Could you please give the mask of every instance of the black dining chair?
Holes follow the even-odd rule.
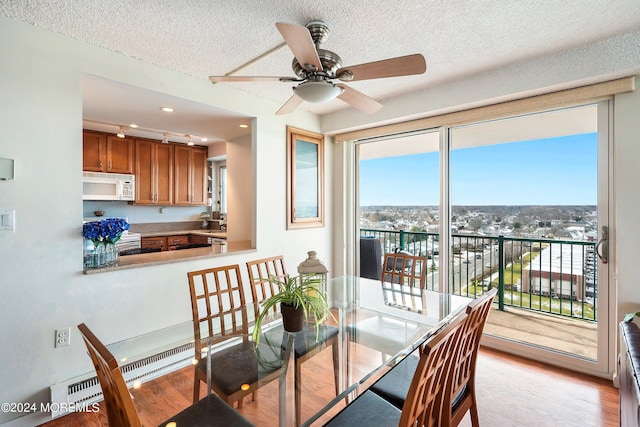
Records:
[[[463,312],[444,327],[427,339],[421,352],[420,359],[411,379],[409,388],[403,407],[399,408],[372,391],[368,390],[361,394],[328,422],[324,426],[331,427],[337,427],[341,426],[350,427],[357,425],[383,427],[388,426],[409,427],[424,426],[433,427],[440,426],[442,400],[444,395],[446,380],[449,375],[453,358],[462,328],[467,315]]]
[[[461,336],[461,343],[452,368],[452,374],[443,399],[443,414],[441,422],[442,426],[457,426],[469,410],[473,427],[479,426],[475,386],[475,372],[480,339],[489,314],[492,303],[498,288],[494,288],[469,304],[466,311],[467,316]],[[410,384],[419,360],[416,356],[409,355],[401,362],[370,387],[370,390],[398,408],[402,408],[409,390]]]
[[[103,344],[83,322],[78,326],[96,371],[103,394],[107,413],[108,422],[110,426],[127,427],[141,427],[142,425],[130,393],[116,359]],[[254,425],[216,395],[209,395],[159,425],[164,427],[171,422],[175,422],[177,426],[185,426],[198,427],[202,426],[239,427],[253,426]]]
[[[359,272],[360,277],[377,280],[381,277],[382,269],[382,247],[381,242],[378,238],[368,237],[360,237],[360,253],[359,257],[360,261]]]

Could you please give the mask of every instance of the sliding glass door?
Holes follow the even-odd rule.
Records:
[[[453,127],[446,127],[358,142],[355,146],[355,198],[358,247],[371,246],[371,240],[379,241],[381,253],[402,250],[428,258],[427,288],[475,297],[494,287],[500,290],[487,326],[485,343],[497,348],[594,374],[606,373],[613,357],[607,351],[612,329],[608,322],[609,296],[608,265],[596,255],[607,245],[597,245],[609,220],[609,153],[608,101]],[[356,271],[368,270],[365,249],[356,261]]]
[[[405,251],[428,258],[427,286],[433,289],[439,286],[439,196],[440,192],[439,173],[439,130],[428,130],[376,140],[365,141],[356,145],[358,220],[359,226],[358,235],[360,252],[358,259],[359,274],[364,277],[380,278],[381,255],[388,252]],[[378,269],[372,268],[374,264]]]
[[[450,270],[450,292],[476,296],[493,287],[499,288],[497,308],[492,311],[485,331],[495,346],[556,363],[569,363],[578,370],[607,372],[608,268],[596,256],[596,247],[600,230],[608,225],[608,192],[607,107],[605,103],[557,110],[451,128],[448,135],[450,148],[449,171],[451,212]]]

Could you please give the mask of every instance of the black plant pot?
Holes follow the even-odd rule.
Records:
[[[304,315],[302,307],[295,308],[293,305],[289,305],[282,303],[280,306],[283,319],[283,325],[285,330],[289,332],[297,332],[302,330],[304,322]]]

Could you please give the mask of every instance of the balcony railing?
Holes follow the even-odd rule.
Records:
[[[449,287],[448,292],[459,295],[475,297],[494,287],[499,289],[497,297],[499,309],[509,306],[591,321],[596,321],[597,283],[597,264],[595,256],[595,242],[566,240],[518,238],[499,236],[495,237],[455,234],[451,238],[451,280],[446,281]],[[380,239],[383,253],[401,250],[428,258],[426,288],[436,290],[439,286],[439,235],[435,233],[360,229],[360,236]]]

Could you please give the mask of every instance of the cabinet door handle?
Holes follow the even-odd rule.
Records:
[[[101,159],[99,162],[99,168],[102,169],[103,165],[103,163]]]
[[[112,161],[109,161],[109,170],[113,169],[112,168]]]

